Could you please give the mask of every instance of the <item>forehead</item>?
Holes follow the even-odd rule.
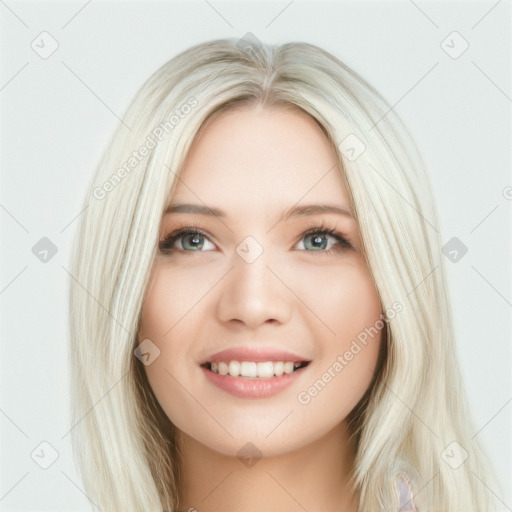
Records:
[[[272,108],[257,106],[247,106],[240,109],[232,109],[221,113],[210,122],[193,143],[186,158],[180,177],[184,183],[178,182],[171,202],[202,199],[214,204],[249,207],[249,203],[260,208],[276,204],[289,203],[294,204],[303,198],[307,202],[320,200],[348,207],[348,196],[340,174],[341,170],[336,154],[322,130],[313,118],[298,108]]]

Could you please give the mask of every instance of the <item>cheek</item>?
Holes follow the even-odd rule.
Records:
[[[371,338],[377,338],[380,331],[384,325],[381,320],[382,308],[379,296],[370,273],[366,267],[357,267],[348,272],[344,279],[340,281],[343,285],[338,286],[338,291],[336,295],[334,304],[340,304],[338,311],[332,308],[332,314],[334,318],[334,329],[337,333],[337,337],[344,345],[349,346],[354,339],[363,343]],[[374,349],[378,349],[378,338],[375,344]],[[367,343],[366,347],[372,348]]]
[[[354,259],[337,268],[317,268],[312,271],[308,270],[308,279],[295,279],[300,290],[300,297],[306,307],[315,314],[316,333],[322,332],[323,338],[329,341],[328,345],[336,344],[338,349],[343,342],[356,336],[363,330],[372,326],[380,317],[382,310],[378,293],[374,285],[371,274],[360,258]]]
[[[371,383],[378,360],[380,348],[384,339],[385,323],[382,319],[382,309],[378,293],[369,270],[361,261],[355,261],[325,275],[319,272],[303,289],[304,296],[309,301],[308,306],[317,313],[322,322],[316,320],[310,324],[310,330],[316,330],[318,343],[318,356],[313,369],[311,394],[306,388],[304,398],[300,403],[315,402],[311,410],[318,408],[318,412],[330,409],[333,403],[338,403],[340,418],[347,414],[359,401]]]
[[[195,271],[195,278],[191,278],[189,274],[182,271],[178,272],[166,265],[154,266],[148,288],[144,298],[138,335],[139,343],[148,338],[155,345],[158,355],[152,362],[144,367],[150,385],[157,399],[167,415],[176,426],[181,427],[181,418],[195,417],[198,413],[197,407],[184,390],[183,385],[191,389],[198,389],[200,373],[190,374],[190,345],[183,340],[194,339],[197,327],[202,325],[201,320],[206,314],[200,299],[204,296],[211,280],[211,275],[203,279]]]
[[[366,266],[359,265],[345,281],[350,284],[338,299],[344,306],[342,311],[338,317],[335,329],[337,333],[336,351],[337,361],[341,359],[337,356],[342,355],[341,362],[343,366],[344,382],[348,389],[353,389],[357,395],[362,395],[370,383],[376,366],[385,328],[385,323],[382,319],[383,313],[379,296],[371,275]]]
[[[139,332],[139,339],[151,338],[157,343],[162,342],[174,334],[181,327],[180,323],[184,320],[189,324],[194,322],[195,318],[200,318],[201,299],[214,284],[211,273],[207,274],[199,268],[189,272],[174,268],[164,263],[157,264],[153,269],[150,280],[150,284],[144,298],[141,315],[141,322]]]
[[[166,331],[172,326],[168,314],[164,314],[165,311],[171,312],[174,310],[171,302],[172,294],[166,293],[165,276],[160,267],[155,266],[152,271],[147,289],[144,298],[142,306],[140,326],[138,335],[139,341],[148,338],[157,343],[164,337]]]

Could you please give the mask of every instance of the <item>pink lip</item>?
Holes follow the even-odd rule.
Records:
[[[271,397],[281,392],[293,384],[302,374],[304,369],[300,369],[290,374],[284,374],[280,377],[274,377],[269,379],[236,377],[218,374],[203,366],[201,368],[207,378],[210,382],[224,391],[236,397],[254,399]]]
[[[245,361],[262,362],[270,361],[274,362],[283,361],[301,362],[308,361],[308,359],[291,352],[284,350],[259,346],[261,347],[235,347],[224,350],[209,356],[202,364],[207,363],[224,361],[228,362],[233,360],[241,362]]]

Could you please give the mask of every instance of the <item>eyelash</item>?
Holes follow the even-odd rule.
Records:
[[[353,248],[352,244],[337,230],[326,226],[322,223],[309,229],[301,235],[299,241],[306,237],[314,234],[319,235],[325,235],[330,236],[335,239],[337,243],[333,248],[326,250],[303,250],[317,255],[329,255],[340,250]],[[160,242],[159,247],[160,251],[166,254],[169,254],[180,250],[172,247],[176,241],[186,235],[200,235],[213,243],[210,237],[200,227],[198,223],[194,224],[189,224],[172,232],[168,235]],[[181,250],[179,251],[187,253],[202,252],[210,252],[208,251],[190,251]]]

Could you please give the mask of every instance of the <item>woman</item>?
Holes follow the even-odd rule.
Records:
[[[421,156],[397,115],[368,83],[326,51],[306,43],[243,46],[232,40],[219,40],[193,46],[164,65],[141,88],[108,148],[93,179],[74,251],[70,297],[74,411],[73,444],[88,497],[101,510],[199,510],[333,510],[368,512],[378,510],[492,511],[492,495],[481,482],[489,482],[488,462],[474,439],[457,363],[435,211]]]

